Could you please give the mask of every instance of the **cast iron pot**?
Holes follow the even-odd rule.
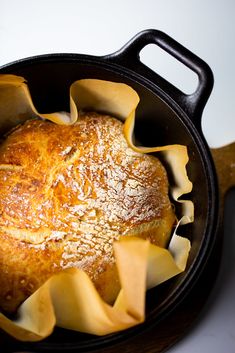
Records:
[[[35,106],[42,113],[47,113],[55,111],[69,111],[69,86],[73,81],[83,78],[95,78],[126,83],[134,88],[140,96],[140,103],[137,110],[137,119],[135,133],[138,140],[145,146],[153,146],[171,144],[183,144],[188,146],[189,155],[188,174],[194,186],[190,197],[193,201],[195,206],[195,223],[182,227],[181,232],[189,236],[192,243],[192,247],[186,271],[182,274],[147,293],[146,318],[144,323],[136,327],[115,334],[99,337],[56,328],[54,332],[49,338],[37,343],[21,343],[8,339],[5,347],[17,350],[29,350],[35,352],[69,352],[101,350],[120,342],[136,336],[165,320],[189,294],[199,278],[209,259],[216,240],[218,221],[218,196],[216,176],[210,152],[201,130],[201,116],[213,86],[213,76],[211,70],[207,64],[167,35],[157,30],[145,30],[138,34],[121,49],[113,54],[100,57],[76,54],[57,54],[37,56],[17,61],[4,66],[0,69],[0,73],[9,73],[23,76],[27,80]],[[192,94],[186,95],[170,83],[158,75],[142,63],[139,58],[140,52],[145,46],[153,43],[160,47],[195,72],[198,76],[199,82],[196,91]]]

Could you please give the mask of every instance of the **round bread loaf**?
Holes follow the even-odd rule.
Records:
[[[37,120],[30,120],[18,127],[7,136],[0,147],[0,308],[6,312],[14,312],[20,304],[38,288],[52,275],[66,268],[76,267],[85,271],[91,278],[102,297],[108,302],[112,302],[119,291],[119,282],[113,254],[113,241],[119,239],[120,235],[148,238],[152,243],[166,247],[176,218],[168,196],[168,182],[166,172],[159,160],[155,157],[138,153],[129,148],[123,134],[123,123],[115,118],[95,113],[87,113],[82,115],[77,123],[71,126],[58,125],[49,121]]]

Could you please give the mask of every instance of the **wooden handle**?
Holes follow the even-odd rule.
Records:
[[[218,177],[220,191],[222,204],[224,203],[224,199],[228,190],[235,186],[235,142],[228,145],[219,148],[211,149],[212,154],[215,164]]]

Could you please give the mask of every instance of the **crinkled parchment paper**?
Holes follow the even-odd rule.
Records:
[[[147,288],[151,288],[184,271],[190,249],[190,243],[188,239],[179,236],[174,232],[167,250],[151,244],[147,240],[131,237],[122,237],[114,243],[114,251],[121,285],[121,289],[113,306],[105,303],[100,297],[88,275],[79,269],[71,268],[53,276],[45,283],[21,305],[18,311],[17,320],[13,321],[0,313],[0,327],[19,340],[30,341],[40,340],[50,335],[55,325],[65,328],[98,335],[104,335],[128,328],[143,322],[145,317],[145,293]],[[45,114],[39,114],[34,106],[24,78],[11,75],[0,75],[0,131],[4,132],[21,123],[33,117],[48,119],[58,124],[74,124],[79,117],[77,112],[84,109],[107,113],[122,119],[124,123],[124,133],[129,145],[136,151],[144,153],[157,152],[162,154],[172,170],[174,178],[174,186],[171,190],[172,197],[177,202],[182,203],[182,214],[178,224],[185,224],[193,221],[193,205],[191,201],[182,201],[181,196],[191,191],[192,185],[187,176],[186,167],[188,156],[186,146],[176,145],[152,148],[138,147],[133,144],[133,132],[135,120],[135,111],[139,101],[137,93],[130,87],[124,84],[91,79],[80,80],[73,83],[70,88],[70,114],[61,113]]]

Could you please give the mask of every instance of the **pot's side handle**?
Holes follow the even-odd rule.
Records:
[[[209,66],[201,59],[180,44],[168,35],[158,30],[149,29],[139,33],[134,37],[123,47],[115,53],[105,56],[104,58],[130,69],[146,78],[147,78],[155,84],[177,102],[187,114],[198,128],[201,128],[201,115],[205,105],[210,95],[213,85],[213,75]],[[160,76],[140,61],[140,53],[143,48],[150,44],[155,44],[167,52],[189,68],[195,72],[198,76],[199,82],[196,90],[194,93],[187,95],[181,91],[169,82]]]
[[[222,207],[223,207],[224,199],[226,195],[227,191],[228,191],[233,187],[235,187],[235,142],[228,145],[219,148],[215,148],[211,149],[211,151],[215,164],[218,177],[221,196],[222,203]]]

